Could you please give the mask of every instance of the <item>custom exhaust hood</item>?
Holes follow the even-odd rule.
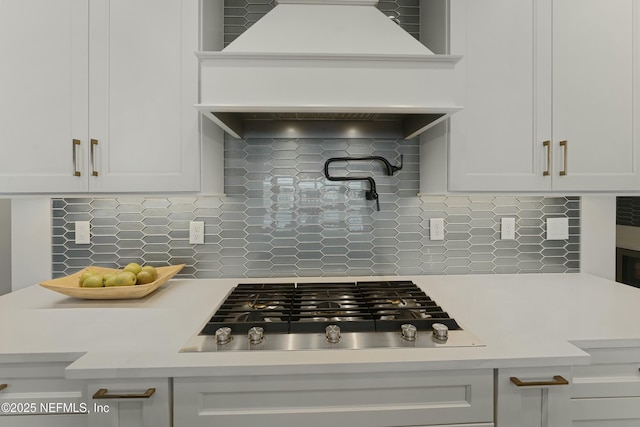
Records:
[[[461,57],[450,55],[436,55],[376,8],[377,0],[276,0],[277,6],[220,52],[198,52],[201,74],[200,103],[195,107],[235,138],[267,137],[282,138],[413,138],[462,108],[454,100],[454,67]]]

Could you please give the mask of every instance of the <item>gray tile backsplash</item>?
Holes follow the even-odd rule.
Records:
[[[73,272],[89,264],[118,267],[134,261],[159,265],[186,263],[180,276],[202,278],[239,277],[383,275],[578,272],[579,268],[580,202],[576,197],[510,196],[481,195],[417,197],[419,182],[419,147],[417,141],[375,140],[237,140],[230,138],[225,142],[225,197],[165,197],[127,196],[112,198],[68,198],[52,200],[53,230],[53,272],[56,277]],[[395,165],[403,154],[404,168],[391,177],[385,176],[378,162],[338,163],[330,170],[335,174],[373,175],[378,185],[381,210],[376,212],[374,203],[363,198],[368,185],[361,182],[331,182],[322,173],[324,163],[329,157],[383,155]],[[550,216],[569,216],[571,237],[565,241],[545,241],[544,219]],[[92,245],[75,245],[73,221],[90,220],[92,224]],[[205,220],[205,245],[191,245],[187,239],[190,220]],[[430,241],[429,236],[429,218],[445,218],[446,241]],[[516,217],[516,240],[500,240],[500,217]]]
[[[53,231],[53,276],[57,277],[74,272],[87,265],[121,267],[132,261],[161,265],[183,263],[187,265],[179,276],[201,278],[242,277],[384,275],[578,272],[580,262],[580,199],[576,197],[510,196],[476,195],[418,197],[420,173],[418,140],[263,139],[238,140],[227,138],[225,145],[225,197],[179,197],[125,196],[113,198],[66,198],[52,200]],[[368,184],[363,181],[339,182],[327,180],[322,173],[325,160],[333,157],[382,155],[395,165],[403,155],[403,168],[393,176],[385,176],[380,162],[345,162],[333,164],[332,175],[373,176],[376,181],[381,210],[376,212],[374,202],[364,199]],[[272,8],[274,0],[225,0],[225,43],[229,43]],[[403,27],[417,38],[419,31],[419,0],[381,0],[377,6],[387,14],[399,14]],[[545,218],[551,216],[569,216],[571,237],[565,241],[545,241]],[[89,245],[75,245],[73,222],[91,220],[93,242]],[[189,245],[188,232],[190,220],[205,221],[205,245]],[[446,241],[430,241],[429,236],[429,218],[445,218]],[[500,217],[516,217],[516,240],[500,240]]]

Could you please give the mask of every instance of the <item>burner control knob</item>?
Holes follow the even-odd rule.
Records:
[[[340,330],[339,326],[335,325],[330,325],[325,328],[326,336],[326,338],[329,343],[337,343],[339,342],[341,337],[340,334]]]
[[[261,327],[252,327],[248,332],[248,338],[250,343],[253,344],[259,344],[263,342],[264,340],[264,329]]]
[[[226,344],[232,340],[231,332],[231,328],[227,327],[220,327],[222,328],[217,329],[215,333],[216,341],[217,344],[222,345]]]
[[[401,325],[401,335],[404,340],[411,341],[415,341],[417,338],[417,329],[414,325],[410,324],[405,324]]]
[[[448,328],[446,325],[438,323],[434,323],[432,326],[433,330],[433,337],[437,339],[442,341],[447,340],[448,336]]]

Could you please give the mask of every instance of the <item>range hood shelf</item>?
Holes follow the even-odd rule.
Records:
[[[195,107],[235,138],[274,137],[370,138],[374,137],[411,139],[463,108],[455,103],[455,66],[462,57],[453,55],[435,55],[376,9],[375,2],[334,1],[322,4],[311,2],[287,0],[277,6],[221,52],[199,52],[201,87],[201,102]]]

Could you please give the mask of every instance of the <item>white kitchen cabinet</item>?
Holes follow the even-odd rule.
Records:
[[[550,180],[541,173],[545,168],[542,141],[549,138],[550,124],[550,61],[544,55],[544,48],[550,41],[549,31],[539,31],[537,27],[544,24],[540,19],[549,19],[545,14],[536,12],[551,0],[526,0],[522,1],[492,0],[477,2],[462,0],[451,0],[450,51],[464,55],[456,68],[458,83],[457,101],[465,108],[451,117],[449,140],[449,190],[456,191],[511,190],[550,189]]]
[[[169,379],[155,379],[97,380],[90,380],[87,385],[87,392],[90,410],[88,427],[172,427],[171,400],[171,389]]]
[[[0,193],[72,191],[83,191],[89,188],[85,170],[82,178],[74,176],[72,139],[82,139],[86,147],[88,132],[88,73],[88,1],[68,0],[51,1],[47,0],[3,0],[0,4],[0,49],[3,65],[0,69],[0,161]]]
[[[526,368],[498,369],[496,377],[496,427],[509,427],[513,426],[524,427],[571,427],[570,395],[571,367],[546,367],[544,368]]]
[[[464,55],[456,69],[459,85],[458,101],[465,109],[451,117],[449,130],[448,191],[598,191],[637,190],[640,186],[638,162],[640,158],[640,115],[638,109],[640,98],[640,0],[528,0],[516,2],[505,0],[488,0],[481,2],[450,0],[450,53]]]
[[[80,380],[70,380],[64,378],[64,370],[69,362],[49,362],[45,363],[0,363],[0,426],[23,427],[86,427],[88,422],[85,388],[85,383]]]
[[[45,0],[5,0],[0,3],[0,51],[7,66],[1,68],[0,125],[0,193],[168,191],[197,191],[200,187],[200,145],[198,113],[193,106],[198,101],[198,63],[193,51],[199,50],[199,0],[61,0],[53,2]]]
[[[346,425],[354,427],[465,425],[471,427],[493,427],[493,370],[481,370],[425,372],[394,372],[359,374],[294,374],[229,377],[174,378],[174,425],[180,426],[200,427],[218,425],[229,427],[255,425],[266,427],[296,426],[323,427],[334,425]]]
[[[640,347],[613,347],[609,348],[584,348],[591,356],[591,365],[573,367],[573,384],[571,390],[571,408],[573,427],[594,427],[598,426],[617,427],[628,427],[640,425]]]
[[[552,131],[553,151],[553,188],[559,190],[640,190],[639,154],[640,150],[640,56],[640,1],[636,0],[553,0],[553,127]],[[565,148],[559,145],[566,140]]]

